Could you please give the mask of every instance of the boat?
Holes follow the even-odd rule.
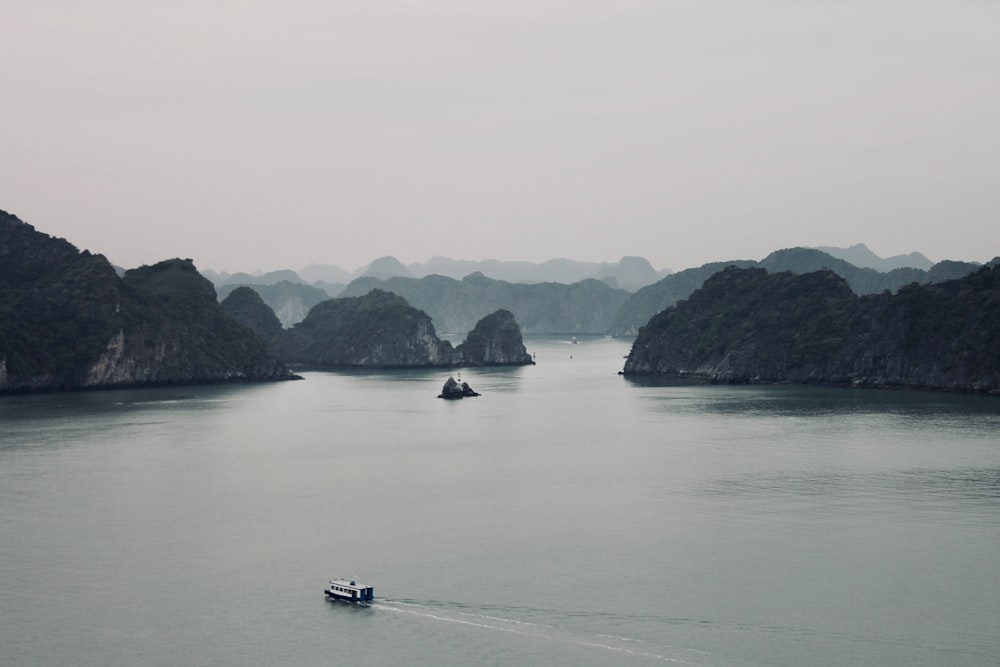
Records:
[[[328,600],[340,600],[348,602],[364,604],[371,602],[374,598],[373,587],[362,584],[358,584],[355,580],[337,579],[331,579],[328,584],[324,592]]]

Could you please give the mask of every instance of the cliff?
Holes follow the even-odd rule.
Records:
[[[198,274],[190,260],[173,260],[127,272],[121,279],[104,256],[79,251],[68,242],[39,232],[15,216],[0,211],[0,393],[162,384],[289,379],[295,377],[266,351],[263,341],[220,310],[212,285]]]
[[[521,365],[534,363],[524,345],[520,329],[513,314],[506,310],[498,310],[479,321],[457,350],[463,365],[476,366],[501,365]]]
[[[857,296],[844,280],[829,270],[800,275],[788,272],[770,273],[762,269],[729,268],[713,276],[694,294],[652,318],[640,331],[626,362],[623,374],[663,374],[704,378],[720,382],[788,382],[1000,392],[1000,267],[992,266],[957,280],[936,284],[907,286],[895,294]]]
[[[292,363],[331,367],[385,367],[450,365],[456,356],[450,342],[438,340],[430,316],[410,306],[401,296],[379,290],[373,290],[363,297],[330,299],[314,306],[304,320],[280,335],[275,342],[275,353]]]
[[[427,313],[413,307],[401,296],[375,288],[362,296],[332,299],[316,305],[304,320],[291,329],[283,331],[274,341],[275,353],[292,363],[320,367],[350,367],[373,368],[408,367],[438,367],[533,364],[524,348],[517,323],[509,312],[495,313],[478,323],[468,339],[457,348],[437,337],[433,323]]]

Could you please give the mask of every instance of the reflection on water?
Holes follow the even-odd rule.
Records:
[[[751,497],[796,496],[823,500],[836,497],[855,499],[860,505],[865,498],[888,498],[898,502],[923,502],[955,505],[956,509],[962,509],[966,503],[979,503],[986,510],[991,504],[1000,510],[1000,468],[966,468],[947,470],[906,469],[889,472],[842,471],[838,472],[806,470],[766,475],[756,474],[720,479],[704,486],[702,491],[708,495]]]
[[[699,380],[640,376],[625,378],[631,386],[652,390],[643,393],[648,401],[675,401],[682,398],[689,403],[687,409],[700,412],[706,411],[722,415],[747,416],[763,415],[786,416],[814,416],[840,413],[854,415],[867,413],[937,419],[955,416],[965,419],[978,416],[993,419],[995,424],[1000,425],[1000,399],[984,395],[893,389],[848,388],[804,385],[718,385]],[[671,409],[685,407],[672,404]]]

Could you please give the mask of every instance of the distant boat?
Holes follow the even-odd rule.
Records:
[[[328,600],[340,600],[353,603],[366,604],[374,600],[373,587],[360,584],[353,580],[337,579],[331,579],[324,592]]]
[[[577,338],[575,336],[573,337],[572,338],[572,342],[573,344],[577,344],[578,342]]]

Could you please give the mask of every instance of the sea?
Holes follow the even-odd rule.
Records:
[[[720,386],[621,377],[629,339],[545,336],[524,341],[538,363],[529,367],[304,373],[303,382],[161,388],[0,397],[0,665],[336,665],[769,666],[978,666],[1000,664],[1000,398],[927,392],[797,386]],[[376,599],[369,607],[327,601],[322,590],[331,577],[373,585]],[[450,373],[482,394],[454,402],[436,398]]]

